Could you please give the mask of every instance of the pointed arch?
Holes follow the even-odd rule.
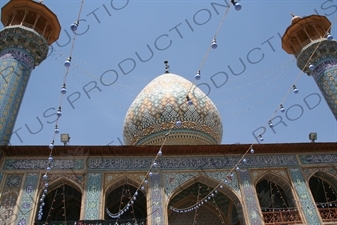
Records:
[[[259,183],[264,180],[275,183],[277,186],[281,188],[284,193],[285,197],[286,195],[286,200],[288,204],[288,207],[295,208],[297,208],[296,200],[293,191],[292,187],[289,182],[280,176],[276,174],[269,172],[259,177],[261,178],[256,179],[254,186],[257,187],[258,183]]]
[[[105,198],[107,193],[108,193],[120,186],[126,183],[127,183],[135,187],[135,188],[139,188],[141,184],[141,182],[132,177],[125,175],[121,177],[120,177],[106,186],[103,197]],[[141,191],[146,195],[146,189],[145,189]]]
[[[70,186],[75,189],[82,194],[83,194],[83,188],[76,182],[66,177],[60,177],[54,180],[49,182],[48,191],[48,193],[52,191],[60,186],[65,185],[63,184]],[[40,190],[40,195],[41,193],[44,190]]]
[[[243,214],[242,204],[238,197],[232,189],[223,183],[220,188],[219,182],[211,178],[204,175],[199,175],[186,181],[174,190],[172,192],[167,203],[166,207],[168,211],[168,216],[169,224],[178,224],[191,223],[194,221],[190,221],[194,215],[195,211],[181,213],[171,210],[171,206],[175,208],[185,208],[197,203],[198,198],[197,195],[200,194],[199,200],[200,200],[206,197],[207,202],[203,202],[198,209],[198,223],[203,223],[203,222],[215,224],[245,224],[244,213]],[[213,197],[208,198],[209,194],[214,190],[216,190]]]
[[[320,167],[308,168],[304,169],[306,179],[309,181],[309,180],[312,176],[318,172],[321,173],[321,172],[325,173],[331,177],[337,177],[337,167],[332,164],[330,164],[323,167],[324,168]]]
[[[147,209],[146,188],[142,189],[140,187],[141,183],[135,179],[126,175],[119,178],[113,182],[108,185],[105,189],[103,196],[104,200],[104,210],[103,208],[104,215],[104,219],[113,222],[131,222],[135,220],[139,223],[140,222],[145,222],[147,215]],[[120,210],[127,207],[127,211],[122,214],[119,218],[113,218],[108,214],[114,214],[120,212]],[[130,204],[129,208],[126,204]],[[137,192],[137,195],[134,194]]]
[[[60,177],[50,182],[46,193],[43,189],[39,190],[39,199],[41,199],[41,195],[45,195],[44,200],[45,206],[42,207],[43,216],[42,217],[42,221],[52,222],[53,221],[62,221],[66,219],[68,221],[76,221],[80,220],[81,207],[82,205],[83,190],[81,186],[77,183],[73,181],[66,177]],[[36,211],[35,219],[37,219],[38,212],[40,211],[41,203],[39,202],[38,206],[35,211]]]
[[[319,170],[311,176],[308,182],[311,193],[323,222],[337,222],[337,179],[329,173],[323,170]]]
[[[281,222],[294,224],[298,223],[302,223],[302,219],[299,213],[297,205],[296,197],[289,182],[282,177],[271,172],[268,172],[256,180],[254,184],[258,198],[259,204],[262,212],[263,220],[264,224],[268,225],[277,223]]]

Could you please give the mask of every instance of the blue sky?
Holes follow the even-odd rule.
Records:
[[[147,1],[108,0],[104,1],[85,1],[80,15],[81,20],[72,57],[72,63],[67,80],[67,92],[62,101],[62,116],[59,121],[60,133],[69,133],[71,137],[70,145],[120,145],[123,140],[122,129],[125,115],[134,98],[150,81],[164,72],[164,60],[169,60],[170,72],[180,75],[193,82],[197,72],[227,8],[220,5],[226,5],[226,1]],[[280,37],[290,24],[290,12],[301,17],[317,13],[327,16],[332,23],[332,35],[337,38],[337,1],[327,0],[325,1],[241,1],[242,11],[237,11],[231,6],[217,35],[218,48],[210,51],[201,70],[202,79],[197,82],[213,101],[221,114],[224,130],[222,144],[243,143],[257,143],[254,135],[264,132],[264,143],[278,143],[309,142],[308,136],[309,132],[318,132],[318,142],[337,142],[337,123],[321,94],[313,79],[300,72],[293,57],[282,50]],[[69,27],[77,18],[82,1],[52,1],[44,0],[44,4],[50,8],[58,16],[62,29],[59,40],[53,44],[48,58],[33,71],[19,113],[11,141],[11,145],[48,145],[52,140],[55,123],[51,123],[55,118],[52,114],[56,112],[61,96],[60,91],[66,69],[63,64],[70,52],[72,33]],[[268,126],[268,121],[276,116],[275,121],[284,121],[271,130]],[[278,112],[279,105],[284,98],[283,105],[288,110],[287,114]],[[293,83],[300,89],[298,94],[288,93]],[[56,144],[61,144],[59,138],[55,137]],[[8,1],[0,1],[1,7]],[[143,61],[138,58],[137,53]],[[149,47],[153,52],[152,56]]]

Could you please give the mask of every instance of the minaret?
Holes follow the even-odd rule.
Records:
[[[8,145],[27,84],[32,70],[38,65],[47,57],[49,46],[58,39],[61,28],[57,16],[44,5],[40,3],[30,0],[10,0],[2,9],[1,20],[5,28],[0,31],[0,146],[4,145]],[[34,101],[37,105],[39,96],[36,96],[36,101]]]
[[[337,120],[337,43],[330,34],[331,22],[324,16],[316,15],[312,15],[307,17],[301,18],[297,16],[293,16],[291,25],[287,29],[282,38],[282,47],[288,54],[294,54],[297,59],[297,66],[304,72],[313,77],[326,101],[335,117]]]

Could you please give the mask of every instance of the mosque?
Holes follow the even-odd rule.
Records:
[[[0,63],[1,67],[0,92],[0,225],[84,224],[129,225],[165,225],[206,224],[244,225],[337,224],[337,143],[315,143],[315,133],[311,134],[312,143],[266,144],[243,144],[221,145],[223,127],[220,114],[210,98],[188,80],[169,71],[169,64],[165,60],[165,70],[142,90],[132,103],[125,117],[123,131],[125,146],[54,146],[53,141],[49,146],[8,146],[9,141],[31,71],[46,58],[48,46],[58,39],[61,28],[56,15],[43,4],[29,0],[11,0],[2,9],[1,20],[5,28],[0,31]],[[282,37],[282,47],[286,52],[295,56],[298,68],[314,78],[333,114],[337,119],[337,43],[329,33],[331,24],[327,17],[316,15],[304,17],[293,16],[291,23]],[[232,0],[236,10],[240,9],[240,5]],[[70,66],[70,57],[64,64]],[[78,24],[74,23],[71,28],[75,30]],[[67,92],[64,86],[60,93]],[[55,133],[59,134],[56,126]],[[57,117],[61,114],[60,108]]]

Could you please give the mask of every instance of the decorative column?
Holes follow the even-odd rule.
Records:
[[[162,179],[160,173],[153,173],[151,177],[150,176],[149,189],[149,195],[150,197],[148,203],[151,207],[149,207],[150,211],[149,210],[148,215],[151,215],[149,223],[153,225],[164,225],[168,223],[167,218],[165,218],[165,210],[164,205],[165,199],[163,198],[164,192],[163,194]]]
[[[23,174],[7,174],[3,188],[1,191],[0,206],[0,224],[13,224],[17,219],[18,218],[16,213],[15,213],[18,197],[19,196],[23,178]]]
[[[26,224],[31,224],[31,221],[34,221],[35,212],[33,211],[37,208],[33,207],[37,205],[36,198],[36,194],[39,175],[40,174],[34,173],[30,174],[27,174],[21,193],[21,198],[18,202],[17,207],[17,216],[15,224],[21,225]]]
[[[28,81],[32,70],[44,60],[47,56],[50,44],[58,39],[61,28],[58,20],[55,14],[44,5],[35,1],[21,0],[10,0],[2,9],[2,19],[11,17],[11,23],[7,26],[7,21],[2,21],[5,27],[0,33],[0,146],[4,145],[8,145],[13,131],[14,126]],[[39,30],[44,28],[46,22],[52,25],[49,27],[48,38]],[[23,18],[17,15],[20,11],[24,12]]]
[[[299,202],[301,206],[302,211],[304,214],[306,220],[306,224],[322,224],[320,217],[317,213],[316,206],[311,197],[310,191],[307,186],[303,177],[301,170],[298,168],[294,168],[289,170],[290,172],[291,178],[296,191],[299,197]]]
[[[325,16],[315,15],[304,17],[293,16],[291,25],[287,29],[282,38],[282,47],[287,53],[295,55],[297,59],[297,65],[299,69],[313,77],[315,81],[337,121],[337,41],[333,39],[332,35],[330,35],[331,23]]]
[[[241,190],[244,201],[243,206],[244,210],[248,215],[248,222],[247,220],[245,224],[254,225],[262,225],[264,224],[263,219],[259,205],[258,201],[257,203],[256,193],[255,189],[251,182],[250,173],[249,175],[249,170],[240,170],[238,173],[241,185]]]
[[[101,173],[90,173],[87,175],[87,179],[85,193],[85,203],[84,220],[98,220],[102,219],[100,218],[101,212],[100,213],[102,202],[101,203],[102,193],[102,177],[103,177]]]

